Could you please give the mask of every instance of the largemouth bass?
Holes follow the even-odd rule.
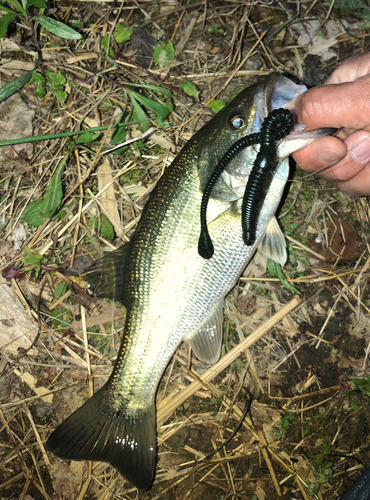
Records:
[[[278,144],[277,155],[281,162],[273,176],[258,217],[254,245],[246,246],[243,241],[241,223],[241,202],[250,171],[259,149],[264,145],[245,148],[229,163],[212,190],[207,212],[208,228],[214,247],[214,255],[207,261],[198,254],[202,191],[215,167],[229,147],[242,137],[259,131],[264,118],[271,110],[282,107],[306,88],[281,75],[272,74],[242,92],[191,138],[158,182],[145,207],[136,231],[129,244],[105,256],[93,265],[91,277],[98,295],[120,301],[127,309],[126,321],[120,350],[112,373],[105,385],[90,399],[57,428],[47,443],[46,448],[63,459],[106,461],[139,489],[149,489],[154,479],[156,448],[155,411],[155,396],[158,384],[170,359],[181,342],[188,342],[198,357],[208,363],[217,362],[221,351],[224,297],[234,285],[258,247],[277,262],[285,263],[286,253],[284,238],[274,217],[288,177],[288,155],[319,137],[334,132],[328,129],[305,133],[292,133]]]

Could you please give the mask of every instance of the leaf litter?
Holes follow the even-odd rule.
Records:
[[[49,136],[47,140],[2,148],[6,155],[0,171],[0,238],[5,252],[0,252],[3,276],[0,324],[0,401],[1,407],[0,498],[100,498],[138,498],[138,492],[105,463],[69,463],[44,455],[43,444],[54,428],[104,383],[112,369],[124,323],[125,310],[116,305],[87,298],[85,280],[74,272],[73,262],[88,261],[129,240],[154,185],[179,149],[213,114],[258,75],[273,70],[290,72],[319,84],[346,57],[368,50],[365,4],[346,11],[343,4],[303,3],[297,13],[293,4],[266,5],[200,1],[184,5],[129,1],[113,7],[110,3],[76,3],[70,8],[59,3],[54,9],[55,19],[44,20],[35,2],[34,20],[43,25],[40,74],[49,75],[49,83],[30,79],[36,53],[34,46],[29,53],[19,39],[30,36],[21,24],[5,35],[0,70],[3,93],[22,89],[0,104],[7,124],[0,142],[32,135]],[[258,256],[226,299],[223,351],[217,374],[189,354],[186,344],[181,345],[168,367],[158,390],[158,468],[154,487],[139,498],[153,499],[278,498],[338,498],[369,464],[369,392],[367,388],[369,345],[368,246],[369,200],[344,197],[331,183],[311,178],[297,169],[281,213],[281,222],[291,246],[287,268],[270,270],[267,262]],[[208,458],[236,429],[251,393],[254,398],[250,411],[232,441]],[[67,31],[83,35],[79,42],[59,39]],[[280,312],[275,325],[264,330],[262,325]],[[301,299],[293,299],[293,287],[301,291]],[[311,65],[306,54],[320,58]],[[105,154],[114,144],[121,148]],[[84,134],[78,141],[75,131]]]

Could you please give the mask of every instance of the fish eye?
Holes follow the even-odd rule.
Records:
[[[239,130],[245,126],[246,122],[246,121],[243,115],[236,115],[230,119],[230,127],[234,130]]]

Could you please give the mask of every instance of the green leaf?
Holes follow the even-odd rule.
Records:
[[[63,192],[61,178],[61,174],[63,169],[64,163],[61,163],[57,168],[50,183],[45,192],[44,198],[30,203],[23,212],[22,219],[26,221],[26,223],[37,227],[43,224],[48,218],[52,216],[60,204],[63,196]],[[55,216],[63,217],[66,214],[61,211]]]
[[[57,85],[65,85],[66,81],[66,79],[64,75],[60,70],[56,75],[54,82]]]
[[[158,86],[147,84],[136,84],[128,82],[125,82],[125,85],[127,85],[135,87],[146,88],[146,89],[161,93],[169,99],[173,98],[171,92],[167,89]]]
[[[361,0],[335,0],[334,7],[334,8],[342,11],[343,12],[350,13],[358,9],[367,9],[368,5]],[[326,3],[330,3],[332,2],[328,2]]]
[[[217,26],[211,26],[208,28],[208,32],[210,33],[217,32],[222,34],[224,33],[224,29],[220,28]]]
[[[41,85],[45,83],[46,81],[43,75],[40,73],[36,71],[33,71],[32,74],[32,79],[39,85]]]
[[[324,455],[330,454],[331,452],[331,448],[330,444],[326,444],[322,445],[320,449],[320,453],[322,453]]]
[[[171,63],[174,59],[174,49],[173,44],[170,40],[167,45],[163,42],[156,48],[153,54],[154,59],[157,64],[158,64],[160,68],[162,68]]]
[[[165,105],[169,111],[171,113],[174,109],[174,105],[172,101],[167,101]]]
[[[150,110],[155,116],[156,117],[160,117],[164,119],[168,116],[170,112],[168,108],[165,106],[147,97],[133,91],[128,91],[130,96],[134,96],[135,99],[141,104]]]
[[[272,278],[276,278],[277,276],[276,264],[272,259],[268,259],[268,272],[269,274]]]
[[[8,3],[22,14],[25,15],[26,15],[26,11],[21,4],[16,0],[7,0],[7,4]]]
[[[55,92],[55,93],[57,97],[60,102],[65,103],[67,99],[68,95],[66,91],[61,91],[59,90]]]
[[[200,92],[195,84],[190,80],[186,80],[186,81],[180,83],[180,87],[184,90],[185,93],[191,97],[198,97],[200,93]]]
[[[366,379],[352,379],[352,381],[355,385],[360,386],[362,386],[366,384]]]
[[[318,474],[315,476],[317,481],[322,484],[324,484],[328,482],[329,481],[329,477],[325,474]]]
[[[46,70],[46,75],[48,80],[49,80],[51,84],[54,83],[55,80],[57,75],[53,72],[49,70]]]
[[[99,133],[87,132],[78,137],[75,143],[76,145],[79,144],[90,143],[94,141],[100,135]]]
[[[362,30],[369,29],[370,25],[370,9],[366,8],[368,9],[363,10],[362,15],[361,13],[362,20],[363,21],[359,22],[359,29]]]
[[[28,10],[31,6],[34,6],[40,9],[46,9],[47,7],[46,3],[42,0],[28,0],[27,5]]]
[[[0,38],[6,35],[8,26],[12,20],[19,16],[19,14],[10,12],[6,14],[0,19]]]
[[[104,51],[109,57],[113,59],[115,58],[115,54],[113,50],[109,45],[109,36],[107,33],[101,40],[100,44]],[[109,47],[109,51],[108,51],[108,47]],[[107,54],[107,50],[108,52],[108,54]]]
[[[316,468],[319,468],[324,462],[324,457],[321,455],[316,455],[313,459],[313,463]]]
[[[126,139],[127,128],[124,126],[120,127],[117,127],[114,132],[112,138],[112,144],[116,145],[124,143]],[[127,146],[122,146],[122,147],[115,150],[114,152],[117,156],[118,155],[122,154],[127,148]],[[119,123],[123,123],[124,121],[125,111],[124,111],[121,116],[118,122]],[[126,110],[126,105],[125,108]]]
[[[3,3],[0,3],[0,11],[4,11],[10,13],[14,13],[14,11],[5,6]]]
[[[65,24],[51,18],[41,15],[33,17],[33,19],[37,21],[48,31],[57,36],[64,39],[73,40],[80,40],[83,36]]]
[[[130,40],[132,33],[133,35],[134,28],[131,26],[127,24],[118,24],[114,32],[114,37],[117,43],[122,43],[122,42]]]
[[[29,71],[29,72],[22,76],[17,78],[0,88],[0,102],[1,102],[6,99],[19,90],[26,84],[27,84],[32,77],[32,75],[33,71]]]
[[[42,98],[46,93],[46,89],[42,86],[41,85],[37,87],[35,92],[35,96],[39,98]]]
[[[51,312],[53,327],[55,329],[65,328],[69,328],[71,320],[73,319],[73,313],[69,310],[65,308],[61,308],[60,310],[54,310]]]
[[[71,23],[72,27],[75,28],[82,28],[84,27],[84,23],[81,21],[75,21]]]
[[[310,264],[309,260],[305,257],[301,256],[294,248],[291,244],[288,244],[288,251],[292,261],[292,263],[295,263],[295,259],[291,257],[293,257],[300,261],[307,266],[311,265]]]
[[[65,294],[68,288],[68,285],[63,281],[62,280],[56,288],[55,288],[54,292],[53,292],[56,298],[59,298]]]
[[[57,218],[64,218],[67,214],[65,210],[61,209],[62,210],[59,210],[53,219],[53,220]]]
[[[291,426],[291,425],[288,419],[283,418],[281,424],[282,429],[287,430],[289,430]]]
[[[63,161],[55,170],[53,177],[45,192],[46,211],[47,217],[51,217],[59,206],[62,200],[63,196],[62,182],[61,177],[64,166]]]
[[[140,125],[139,130],[143,132],[147,131],[150,127],[150,121],[144,111],[136,100],[134,95],[133,95],[132,91],[128,91],[132,104],[136,114],[137,120],[139,121]]]
[[[100,234],[104,237],[110,240],[114,240],[115,234],[113,226],[106,216],[103,214],[101,214],[100,221]]]
[[[329,477],[329,478],[333,475],[333,471],[329,466],[327,469],[326,467],[323,471],[323,473]]]
[[[117,127],[112,137],[112,144],[116,145],[125,142],[127,130],[126,127],[122,127],[124,126],[120,127]],[[123,114],[119,122],[120,124],[123,119],[124,115]]]
[[[225,103],[221,100],[212,100],[209,106],[214,113],[218,113],[219,111],[225,107]]]
[[[281,268],[280,264],[275,263],[275,267],[277,275],[277,277],[280,281],[282,285],[290,291],[294,293],[301,294],[301,292],[289,283],[281,269]],[[270,258],[269,261],[271,260]]]
[[[24,248],[25,257],[22,258],[22,262],[25,264],[32,265],[38,265],[44,258],[42,255],[31,249],[26,246]]]
[[[117,127],[113,134],[112,139],[112,144],[122,144],[126,139],[126,134],[127,130],[126,127]],[[123,113],[118,123],[120,123],[123,121],[124,115]]]
[[[314,483],[310,483],[308,486],[308,493],[312,496],[316,495],[318,491],[319,487],[318,485]]]
[[[25,256],[23,257],[22,258],[22,262],[26,265],[25,270],[34,270],[37,278],[39,273],[41,270],[41,262],[46,259],[40,254],[31,249],[30,249],[26,246],[24,249]]]
[[[46,215],[46,204],[44,199],[41,199],[30,203],[25,209],[22,214],[22,218],[27,224],[38,227],[43,224],[48,217]]]

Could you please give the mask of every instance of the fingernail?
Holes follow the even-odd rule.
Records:
[[[300,132],[304,131],[307,127],[306,125],[302,124],[296,124],[294,127],[294,131],[296,132]]]
[[[328,149],[324,149],[320,151],[319,152],[317,156],[318,160],[324,165],[322,166],[329,166],[334,164],[343,159],[344,155],[341,153],[337,151]]]
[[[350,151],[351,155],[356,159],[362,161],[369,161],[370,157],[370,139],[368,136],[367,138],[363,138],[358,140],[352,147]]]

